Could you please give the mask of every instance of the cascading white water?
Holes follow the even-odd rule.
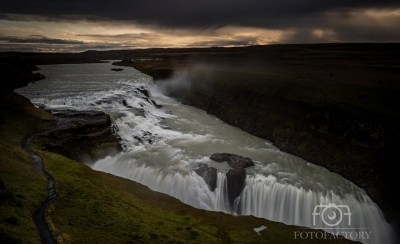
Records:
[[[116,156],[104,158],[91,165],[93,169],[110,173],[142,183],[154,190],[171,195],[192,206],[203,209],[241,215],[252,215],[288,224],[309,227],[337,233],[346,230],[369,232],[368,239],[357,236],[357,240],[367,243],[394,243],[394,234],[392,228],[384,219],[378,206],[366,195],[365,191],[338,175],[330,172],[324,168],[311,164],[297,157],[280,151],[267,141],[250,135],[237,128],[228,125],[198,109],[180,104],[174,100],[161,94],[153,84],[151,78],[131,68],[126,68],[120,72],[111,72],[111,64],[58,65],[41,66],[41,73],[50,77],[15,91],[29,98],[36,106],[44,106],[48,109],[101,110],[112,116],[113,130],[120,138],[124,150]],[[234,208],[228,203],[226,173],[230,168],[227,163],[218,163],[209,159],[210,155],[217,152],[232,153],[253,159],[257,165],[246,169],[245,187],[236,202]],[[205,164],[218,170],[216,189],[212,191],[202,177],[192,170],[200,164]],[[332,215],[344,217],[340,222],[335,219],[330,222]],[[152,100],[164,107],[158,109]],[[148,90],[152,94],[147,98]]]

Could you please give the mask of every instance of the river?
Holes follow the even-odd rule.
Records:
[[[110,115],[112,120],[112,130],[120,139],[123,151],[115,156],[110,156],[89,165],[92,169],[109,173],[141,183],[156,191],[163,192],[197,208],[213,211],[221,211],[236,215],[251,215],[288,224],[314,228],[336,233],[353,232],[359,234],[346,237],[366,243],[394,243],[393,230],[385,220],[379,208],[367,195],[365,191],[339,175],[331,172],[324,168],[310,163],[298,157],[281,151],[269,142],[251,135],[235,127],[229,125],[199,109],[181,104],[175,100],[162,94],[153,83],[152,78],[132,68],[125,68],[120,72],[111,71],[111,63],[88,64],[40,65],[40,73],[48,77],[15,91],[30,99],[35,106],[53,110],[101,110]],[[227,173],[231,167],[225,162],[219,164],[208,157],[214,153],[231,153],[250,158],[255,162],[255,166],[246,168],[245,187],[233,205],[229,203],[227,193]],[[201,164],[217,169],[217,177],[216,188],[212,190],[201,175],[194,172]],[[364,235],[360,237],[359,232],[366,232],[369,236]]]

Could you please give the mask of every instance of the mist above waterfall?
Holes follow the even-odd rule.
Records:
[[[209,64],[203,63],[197,63],[184,67],[180,67],[176,73],[174,73],[172,77],[164,80],[157,80],[152,88],[153,92],[157,92],[167,96],[171,97],[181,102],[184,101],[187,94],[192,87],[193,83],[196,82],[196,84],[201,83],[205,86],[209,83],[206,82],[213,78],[213,66]]]
[[[154,85],[153,89],[157,89],[161,93],[175,98],[180,101],[182,101],[190,88],[191,82],[191,78],[190,73],[186,70],[174,75],[170,79],[159,81]]]

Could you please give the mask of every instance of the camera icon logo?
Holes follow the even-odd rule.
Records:
[[[346,205],[337,205],[333,203],[329,203],[331,204],[323,205],[325,204],[316,205],[312,214],[313,216],[313,224],[315,227],[316,223],[316,216],[320,216],[324,224],[331,227],[339,225],[343,219],[343,215],[348,216],[348,226],[352,225],[351,224],[351,213],[349,207]]]

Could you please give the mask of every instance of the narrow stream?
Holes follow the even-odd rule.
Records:
[[[33,218],[34,221],[39,233],[39,235],[43,244],[55,244],[57,243],[45,219],[46,211],[56,198],[56,194],[54,178],[47,172],[45,171],[44,166],[43,159],[38,155],[28,146],[29,140],[33,138],[37,134],[28,134],[23,140],[21,144],[21,148],[25,150],[31,157],[35,168],[39,173],[46,177],[48,184],[47,188],[48,192],[48,196],[46,200],[42,204],[38,210],[34,213]]]

